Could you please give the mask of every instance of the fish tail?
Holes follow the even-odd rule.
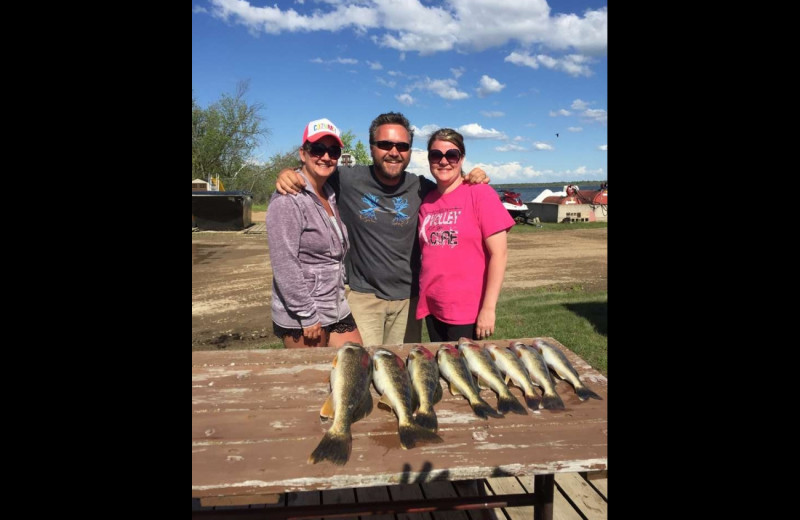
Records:
[[[533,393],[531,394],[525,394],[524,397],[526,404],[530,409],[535,410],[539,408],[540,403],[537,395]]]
[[[541,407],[545,409],[565,409],[565,405],[560,397],[557,393],[553,392],[554,393],[544,393],[542,400]]]
[[[420,409],[417,413],[415,419],[417,424],[422,427],[434,432],[438,431],[438,420],[436,415],[433,409],[425,410]]]
[[[601,400],[603,399],[597,394],[584,385],[582,385],[575,388],[576,393],[581,400],[582,401],[587,400],[585,399],[591,398]]]
[[[528,413],[515,396],[509,393],[508,395],[498,395],[498,411],[503,414],[511,412],[523,415]]]
[[[344,465],[348,460],[350,456],[352,445],[352,436],[348,434],[333,432],[329,430],[323,437],[319,444],[311,454],[308,459],[308,464],[315,464],[324,460],[327,460],[336,465]]]
[[[476,401],[469,402],[474,412],[479,418],[486,419],[490,416],[502,419],[503,415],[499,413],[480,397],[477,397]]]

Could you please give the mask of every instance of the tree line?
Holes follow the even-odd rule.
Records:
[[[300,165],[297,149],[272,155],[265,162],[252,155],[262,142],[267,142],[272,131],[264,125],[264,107],[262,103],[250,103],[245,98],[249,85],[249,80],[239,82],[233,94],[222,94],[220,99],[204,108],[199,106],[192,92],[192,180],[198,178],[209,181],[218,177],[226,191],[247,191],[252,193],[254,205],[266,203],[274,190],[278,173],[285,168],[294,168]],[[349,130],[340,135],[344,145],[343,152],[352,154],[358,164],[371,164],[372,160],[364,144],[359,139],[354,145],[355,135]]]

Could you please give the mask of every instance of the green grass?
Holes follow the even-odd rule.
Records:
[[[539,226],[528,224],[517,224],[511,229],[510,233],[535,233],[559,231],[581,229],[589,229],[608,228],[608,222],[585,222],[563,223],[553,223],[545,222],[539,224]]]
[[[259,212],[266,211],[268,206],[267,202],[262,204],[253,204],[251,208],[251,211],[255,211]]]
[[[578,355],[598,371],[607,377],[607,291],[586,291],[581,285],[559,288],[550,287],[542,289],[513,289],[503,290],[498,300],[496,325],[493,339],[504,338],[552,337]],[[430,342],[427,330],[423,327],[423,342]]]

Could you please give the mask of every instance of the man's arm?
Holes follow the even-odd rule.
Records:
[[[487,184],[490,182],[490,178],[487,176],[485,171],[478,167],[474,167],[469,173],[465,174],[464,175],[462,171],[462,178],[465,183],[470,184],[476,184],[480,183]]]

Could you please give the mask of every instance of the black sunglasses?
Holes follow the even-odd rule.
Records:
[[[428,153],[428,158],[429,162],[434,163],[439,163],[443,157],[447,159],[448,163],[453,164],[457,163],[461,159],[462,155],[459,149],[451,149],[444,153],[439,150],[430,150]]]
[[[327,153],[331,159],[338,159],[342,153],[342,149],[337,145],[333,145],[328,147],[320,143],[313,143],[306,148],[310,154],[315,157],[322,157]]]
[[[390,151],[393,147],[397,148],[398,152],[407,152],[410,148],[410,144],[406,142],[396,142],[382,140],[374,143],[375,146],[382,150],[386,151]]]

